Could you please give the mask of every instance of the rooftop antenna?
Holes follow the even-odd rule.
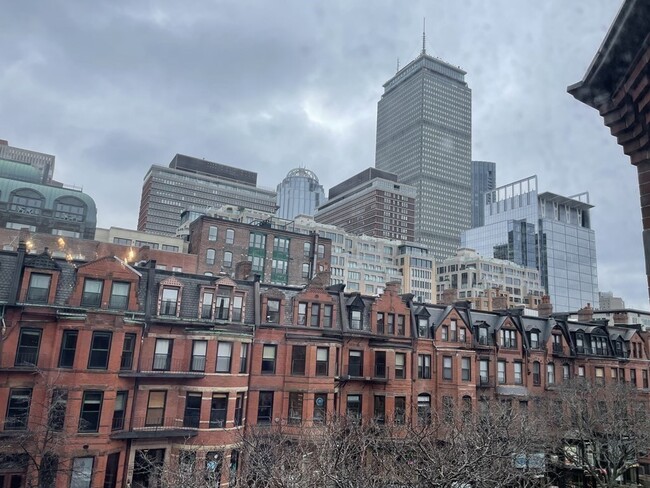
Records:
[[[400,68],[400,61],[398,56],[397,61],[397,67],[396,71],[399,72]]]
[[[426,18],[423,18],[423,27],[422,46],[422,50],[421,54],[424,55],[426,54]]]

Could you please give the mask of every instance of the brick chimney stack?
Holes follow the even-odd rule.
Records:
[[[538,307],[538,316],[541,318],[546,318],[550,317],[553,312],[553,307],[550,300],[550,296],[544,294],[541,298],[541,302]]]

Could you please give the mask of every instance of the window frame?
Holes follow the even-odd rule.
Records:
[[[110,355],[113,335],[112,331],[96,330],[92,333],[90,345],[90,351],[88,357],[87,369],[100,370],[107,370],[110,363]],[[108,345],[106,349],[99,349],[94,347],[96,338],[103,337],[108,337]],[[105,360],[103,365],[93,365],[93,354],[105,354]]]
[[[211,398],[210,409],[209,428],[216,428],[225,429],[227,425],[228,408],[229,398],[229,393],[225,392],[213,392]]]
[[[448,381],[453,381],[453,356],[443,356],[442,358],[443,366],[442,371],[443,375],[442,376],[443,380]]]
[[[128,310],[129,306],[129,300],[131,285],[131,283],[126,281],[112,281],[111,286],[111,293],[109,299],[109,303],[108,308],[114,310]],[[119,286],[126,285],[126,295],[121,295],[116,294],[116,287],[121,287]],[[116,304],[116,301],[123,300],[121,299],[125,299],[124,304]]]
[[[29,278],[29,282],[26,294],[26,301],[29,303],[49,303],[49,298],[52,282],[53,274],[31,272]],[[47,287],[37,286],[35,282],[41,279],[47,280]]]
[[[16,348],[16,354],[14,360],[14,367],[37,367],[40,353],[40,346],[42,338],[43,330],[39,328],[21,327]],[[23,344],[23,339],[29,335],[36,338],[36,344]]]
[[[90,433],[99,432],[101,421],[101,415],[103,407],[104,392],[100,390],[84,390],[83,393],[80,409],[78,431],[80,433]],[[87,405],[96,405],[98,406],[89,410]],[[89,396],[94,396],[94,399],[88,399]],[[81,423],[86,422],[85,426]]]
[[[406,353],[400,352],[395,352],[395,365],[394,369],[395,373],[395,379],[406,379],[406,365],[407,361],[406,357]],[[401,368],[398,364],[398,357],[402,357],[402,361]]]
[[[215,373],[225,373],[230,374],[231,370],[232,364],[233,342],[229,341],[218,341],[217,346],[217,352],[215,368]]]
[[[291,350],[291,376],[305,376],[306,372],[306,363],[307,347],[304,345],[292,345]]]
[[[316,347],[316,361],[315,376],[325,377],[329,375],[329,347]],[[323,355],[323,352],[325,356],[325,360],[318,358]]]
[[[418,379],[431,379],[431,364],[432,356],[429,354],[418,354]]]
[[[275,374],[276,369],[277,351],[277,345],[271,344],[264,344],[262,350],[262,356],[260,374],[265,375],[271,375]]]
[[[29,422],[33,389],[31,388],[10,388],[7,400],[7,406],[3,428],[6,431],[18,431],[27,430]],[[16,404],[19,402],[27,405]]]
[[[84,279],[81,300],[80,304],[82,307],[93,308],[97,309],[101,308],[102,302],[102,298],[105,284],[103,279],[85,277]],[[87,289],[89,285],[99,285],[99,291],[88,291]]]

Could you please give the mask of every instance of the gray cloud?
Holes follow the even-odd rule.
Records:
[[[0,135],[15,145],[57,154],[56,179],[82,186],[98,203],[100,225],[135,227],[143,177],[151,164],[166,164],[177,151],[257,171],[260,185],[273,188],[285,173],[300,163],[315,171],[326,188],[374,163],[376,107],[384,82],[394,73],[398,56],[402,66],[420,53],[422,17],[427,17],[427,51],[465,69],[473,95],[473,158],[497,161],[499,184],[538,173],[541,189],[571,195],[587,189],[595,206],[593,221],[597,236],[600,288],[623,296],[631,307],[648,308],[641,240],[641,227],[635,171],[595,112],[567,95],[566,86],[580,80],[618,10],[618,2],[600,0],[587,3],[480,0],[427,2],[367,1],[196,1],[191,3],[166,1],[102,2],[28,0],[4,4],[0,24],[0,43],[5,46],[0,74]]]

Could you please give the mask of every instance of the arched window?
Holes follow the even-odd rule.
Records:
[[[83,222],[85,217],[86,210],[86,206],[80,199],[73,197],[61,197],[55,201],[54,216],[56,218],[62,220],[74,222]]]
[[[226,244],[234,244],[235,231],[232,229],[227,229],[226,232]]]
[[[206,256],[206,264],[209,265],[214,265],[215,262],[216,252],[214,249],[207,249]]]
[[[40,193],[30,189],[25,188],[14,191],[11,195],[9,210],[14,212],[35,215],[41,215],[43,206],[44,198]]]
[[[311,243],[309,242],[305,242],[303,245],[303,249],[304,257],[308,257],[307,258],[311,257]]]
[[[224,268],[228,268],[232,267],[232,262],[233,256],[232,252],[228,251],[225,251],[224,253],[223,264]]]

